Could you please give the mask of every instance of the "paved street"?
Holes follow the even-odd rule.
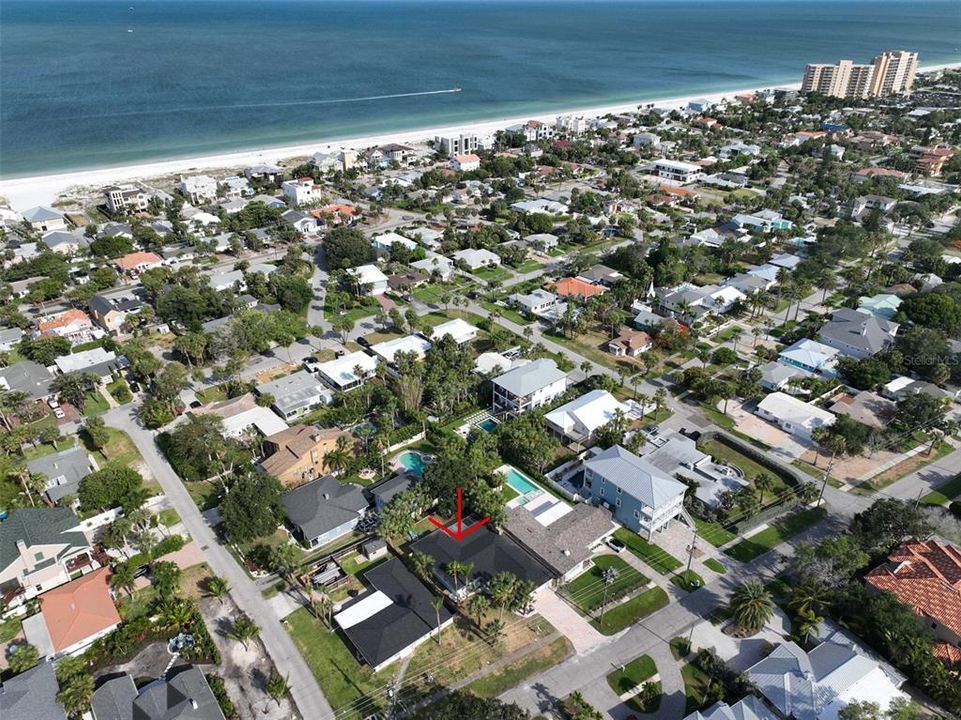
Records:
[[[111,410],[103,415],[106,424],[127,433],[141,453],[147,466],[204,556],[212,571],[229,582],[232,597],[240,610],[256,621],[260,627],[260,636],[279,673],[288,679],[292,696],[302,715],[307,719],[330,714],[331,709],[319,685],[288,634],[254,582],[219,541],[174,471],[156,446],[154,433],[140,427],[132,405]]]

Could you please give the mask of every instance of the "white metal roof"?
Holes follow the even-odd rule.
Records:
[[[349,628],[375,615],[393,604],[391,599],[380,590],[375,591],[351,605],[333,617],[336,622],[343,630]]]

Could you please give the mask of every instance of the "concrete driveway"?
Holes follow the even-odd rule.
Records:
[[[542,616],[569,639],[578,654],[583,654],[593,649],[608,639],[592,627],[588,621],[557,595],[552,588],[546,587],[539,590],[534,597],[534,607],[536,612]]]

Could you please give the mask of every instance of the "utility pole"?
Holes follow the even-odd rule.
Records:
[[[831,459],[827,466],[823,477],[822,484],[816,507],[820,507],[822,502],[827,482],[833,468],[836,456],[836,450],[832,455]]]
[[[692,569],[693,553],[695,549],[697,540],[699,536],[699,530],[695,523],[694,532],[691,543],[689,547],[689,555],[687,567],[688,574]]]

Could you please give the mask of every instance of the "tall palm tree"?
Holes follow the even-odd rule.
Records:
[[[769,473],[761,473],[754,478],[754,485],[758,493],[758,503],[763,506],[763,500],[765,492],[773,489],[775,484],[774,479]]]
[[[225,597],[229,594],[230,586],[227,580],[219,576],[212,576],[207,583],[207,592],[209,596],[218,599],[223,605]]]
[[[277,703],[280,707],[281,699],[289,693],[289,683],[286,677],[274,671],[266,682],[265,689]]]
[[[736,587],[730,599],[729,608],[733,616],[739,632],[745,635],[752,635],[759,631],[773,615],[774,609],[774,604],[771,594],[759,580],[750,580]]]
[[[430,575],[435,565],[435,559],[431,556],[425,553],[418,551],[414,551],[408,557],[409,562],[414,573],[423,579],[427,579]]]
[[[443,607],[444,603],[442,596],[436,596],[430,601],[435,611],[436,617],[437,639],[437,644],[442,645],[440,622],[440,612]]]
[[[135,584],[134,571],[127,562],[122,562],[114,566],[110,579],[110,583],[114,588],[118,588],[124,591],[128,597],[132,596],[133,589]]]
[[[240,642],[246,651],[248,648],[248,641],[253,639],[259,634],[260,630],[259,626],[251,619],[247,615],[243,615],[233,622],[229,635],[234,639]]]

